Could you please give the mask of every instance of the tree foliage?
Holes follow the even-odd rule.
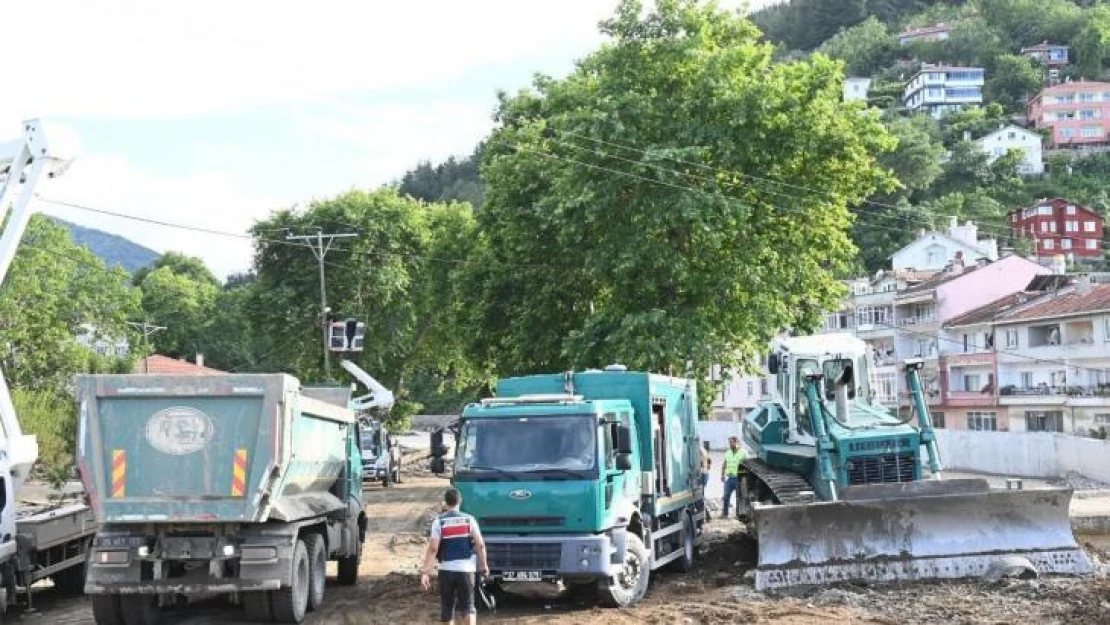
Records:
[[[144,275],[138,285],[142,292],[143,306],[149,321],[166,329],[153,334],[150,339],[156,351],[161,354],[177,358],[192,357],[207,350],[206,333],[213,318],[219,288],[218,283],[199,259],[175,255],[169,261],[156,263],[156,268]]]
[[[611,41],[564,79],[537,77],[531,89],[503,98],[483,166],[488,195],[478,222],[483,238],[469,270],[475,356],[506,374],[596,366],[618,361],[635,368],[705,375],[710,362],[743,369],[781,327],[813,328],[820,310],[836,301],[841,289],[831,275],[851,263],[855,251],[846,231],[851,219],[847,207],[889,181],[872,157],[894,145],[876,117],[840,103],[843,75],[839,64],[819,55],[806,62],[772,64],[772,46],[758,43],[759,32],[746,20],[691,1],[664,0],[642,18],[640,3],[626,0],[602,28]],[[790,189],[798,180],[819,191]]]
[[[901,53],[897,38],[884,24],[873,16],[861,23],[840,31],[821,45],[817,51],[845,62],[847,74],[857,76],[869,76],[893,63],[900,57]]]
[[[458,274],[473,236],[474,221],[468,204],[421,203],[386,189],[374,192],[353,191],[330,200],[314,203],[303,215],[281,210],[255,226],[255,265],[257,277],[241,304],[253,319],[257,333],[270,341],[267,360],[282,363],[284,369],[306,381],[324,380],[317,260],[307,247],[272,241],[259,234],[281,228],[299,231],[356,227],[360,237],[337,242],[325,259],[328,303],[340,318],[355,317],[367,323],[366,350],[353,358],[373,376],[394,390],[399,402],[392,416],[400,421],[419,407],[407,388],[413,376],[425,372],[460,385],[474,384],[479,375],[462,356],[462,345],[455,317],[461,310],[457,297]]]
[[[451,157],[434,167],[429,161],[422,162],[403,176],[398,187],[399,193],[428,202],[467,202],[476,209],[481,207],[484,194],[484,186],[478,171],[483,147],[480,143],[471,155],[461,160]]]

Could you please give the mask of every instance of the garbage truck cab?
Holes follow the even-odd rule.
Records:
[[[698,446],[695,386],[691,380],[627,371],[619,365],[606,370],[509,378],[498,383],[496,396],[465,407],[460,419],[452,482],[463,496],[462,509],[477,518],[485,539],[492,579],[505,591],[529,594],[539,586],[596,588],[604,604],[626,606],[640,600],[647,591],[651,571],[672,562],[682,569],[690,569],[706,516],[702,489],[698,477]]]

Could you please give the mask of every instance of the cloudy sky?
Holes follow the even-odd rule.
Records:
[[[466,154],[490,128],[496,90],[525,87],[535,71],[561,76],[602,41],[595,25],[614,10],[617,0],[415,0],[407,2],[317,0],[313,2],[197,0],[170,2],[107,0],[38,0],[4,4],[4,50],[15,55],[18,71],[8,73],[0,90],[0,139],[18,134],[20,120],[39,117],[76,133],[81,153],[65,177],[39,185],[41,197],[161,220],[241,233],[271,210],[393,181],[421,159],[440,160],[452,154]],[[249,242],[151,225],[40,202],[37,207],[52,215],[125,236],[160,252],[175,250],[203,257],[220,277],[250,267]]]

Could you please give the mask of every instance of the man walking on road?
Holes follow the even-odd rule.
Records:
[[[440,622],[448,623],[455,619],[459,625],[476,623],[475,594],[475,574],[480,571],[482,575],[489,575],[486,549],[477,521],[470,515],[460,512],[461,496],[458,490],[451,488],[444,493],[444,501],[446,510],[433,521],[422,568],[421,585],[427,592],[431,586],[430,573],[437,558],[439,562],[438,583],[440,599]]]
[[[742,476],[743,472],[742,463],[745,458],[744,450],[740,446],[738,436],[729,436],[729,449],[725,453],[721,474],[724,487],[723,509],[721,518],[727,519],[729,515],[730,500],[734,492],[737,494],[736,512],[738,519],[743,507],[743,503],[746,499],[746,487],[743,483]]]

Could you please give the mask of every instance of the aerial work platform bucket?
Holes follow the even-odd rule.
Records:
[[[760,548],[754,586],[759,590],[854,581],[875,582],[983,577],[1000,564],[1024,557],[1038,574],[1086,575],[1093,571],[1092,564],[1073,536],[1068,512],[1073,489],[993,490],[984,479],[970,479],[845,487],[839,501],[777,505],[754,505],[753,518]]]

